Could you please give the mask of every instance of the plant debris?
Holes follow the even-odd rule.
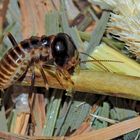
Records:
[[[71,75],[71,79],[74,84],[74,89],[68,81],[68,77],[63,78],[64,84],[62,86],[57,78],[56,71],[52,69],[56,67],[54,66],[50,69],[44,68],[43,70],[49,85],[49,89],[47,90],[38,68],[34,67],[35,77],[35,82],[33,87],[32,76],[32,68],[29,69],[25,77],[23,76],[16,83],[0,92],[0,138],[5,139],[15,139],[19,140],[24,139],[65,140],[69,139],[72,140],[86,140],[90,139],[99,140],[113,139],[118,140],[122,139],[125,140],[139,139],[140,131],[139,117],[140,83],[140,65],[136,62],[139,57],[139,42],[138,37],[139,27],[138,18],[139,8],[139,1],[128,0],[121,2],[109,0],[105,1],[97,0],[89,0],[85,1],[79,0],[71,0],[67,1],[63,0],[28,0],[30,1],[16,0],[12,1],[6,0],[2,0],[0,3],[0,59],[0,68],[2,63],[4,54],[13,46],[7,38],[8,31],[12,33],[17,42],[30,38],[31,36],[54,35],[60,32],[64,32],[70,36],[79,52],[80,58],[80,64],[74,69],[74,73]],[[0,81],[4,79],[1,72],[0,74]]]

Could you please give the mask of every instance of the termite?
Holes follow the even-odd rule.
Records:
[[[54,68],[55,68],[56,78],[63,87],[63,83],[60,79],[60,75],[61,75],[68,81],[73,85],[74,85],[74,83],[71,79],[71,75],[73,74],[76,67],[81,63],[92,62],[92,61],[97,62],[105,69],[109,71],[100,61],[107,62],[119,62],[121,61],[105,60],[97,60],[93,57],[83,52],[79,52],[70,36],[65,33],[59,33],[56,35],[52,35],[48,36],[44,35],[40,37],[34,36],[24,40],[19,43],[18,44],[10,32],[7,35],[13,46],[13,47],[9,49],[0,61],[0,90],[2,91],[15,83],[15,82],[26,74],[29,68],[33,67],[38,66],[39,69],[43,78],[46,88],[48,88],[48,81],[43,68],[45,66],[50,66]],[[86,55],[92,59],[93,60],[82,61],[79,56],[80,53]],[[35,75],[33,69],[32,74],[32,83],[34,83],[34,79]]]
[[[48,65],[51,59],[54,64],[57,72],[60,73],[66,77],[66,78],[70,79],[70,75],[74,70],[74,69],[78,63],[79,64],[80,59],[79,58],[79,54],[76,48],[76,47],[71,39],[67,34],[63,33],[58,33],[57,35],[47,36],[44,35],[40,37],[34,36],[31,37],[22,41],[18,44],[14,38],[11,33],[8,33],[8,37],[10,40],[13,46],[14,47],[10,48],[0,61],[0,90],[6,89],[7,88],[14,83],[23,76],[23,74],[27,72],[28,68],[32,66],[38,65],[42,75],[45,82],[47,82],[47,79],[45,75],[44,76],[43,64]]]

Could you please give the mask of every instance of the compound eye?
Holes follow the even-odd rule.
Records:
[[[53,55],[56,57],[63,57],[67,55],[67,45],[66,47],[64,43],[65,42],[60,41],[56,42],[55,46],[53,48]]]
[[[42,36],[41,39],[42,45],[47,47],[50,46],[50,41],[48,37],[44,36]]]

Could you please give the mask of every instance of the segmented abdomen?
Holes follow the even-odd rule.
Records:
[[[13,48],[10,48],[8,51],[3,57],[0,61],[0,90],[4,89],[10,86],[11,85],[21,77],[26,70],[28,66],[29,62],[30,61],[26,59],[26,54],[20,45]]]

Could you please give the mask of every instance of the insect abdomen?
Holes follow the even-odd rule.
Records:
[[[24,72],[25,72],[29,62],[25,59],[26,54],[20,46],[17,46],[14,48],[9,49],[9,50],[3,57],[0,61],[0,90],[4,89],[8,87],[20,78]]]

